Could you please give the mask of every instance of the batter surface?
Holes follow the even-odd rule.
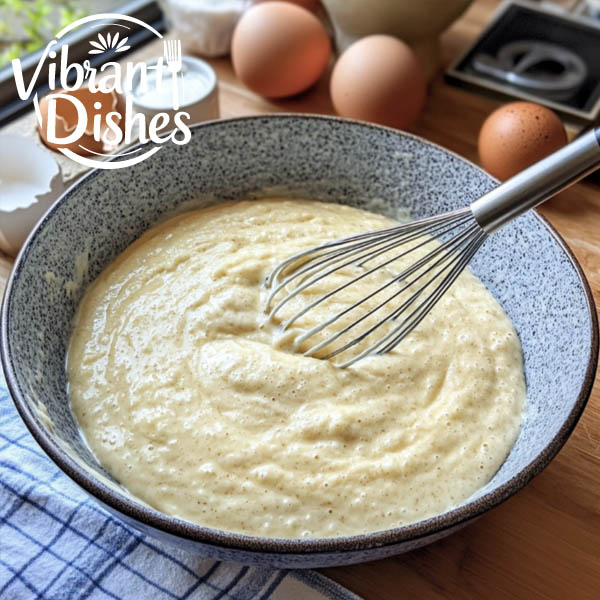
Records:
[[[489,480],[504,461],[519,432],[525,398],[521,348],[513,326],[495,299],[471,273],[465,271],[421,325],[388,355],[367,358],[344,370],[328,362],[291,353],[285,343],[273,343],[273,328],[262,326],[263,279],[277,263],[291,254],[324,241],[390,225],[390,219],[345,206],[298,200],[262,200],[225,204],[180,215],[148,231],[112,263],[91,286],[81,304],[69,351],[67,368],[72,407],[90,446],[107,470],[132,493],[163,512],[215,528],[270,537],[326,537],[372,532],[418,521],[458,505]],[[325,305],[308,318],[316,322],[332,309]]]

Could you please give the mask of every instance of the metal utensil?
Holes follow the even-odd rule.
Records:
[[[588,75],[588,69],[585,62],[573,51],[560,45],[534,40],[519,40],[508,43],[500,48],[496,56],[480,53],[473,58],[472,65],[475,70],[522,89],[560,100],[566,100],[574,95],[583,84]],[[538,68],[545,64],[554,65],[554,70]]]
[[[171,73],[173,110],[179,110],[179,98],[177,77],[182,68],[181,42],[178,40],[165,40],[163,44],[164,57],[166,61],[167,70]]]
[[[359,273],[307,303],[281,323],[281,331],[286,330],[312,309],[363,279],[390,267],[394,262],[430,245],[432,249],[397,273],[392,272],[384,284],[297,336],[293,342],[296,349],[310,338],[324,332],[325,338],[310,346],[303,354],[309,357],[323,350],[322,359],[332,358],[354,347],[387,323],[393,323],[392,327],[367,347],[337,366],[346,367],[367,356],[389,352],[423,320],[464,269],[489,235],[520,215],[568,187],[600,165],[600,127],[588,132],[558,151],[518,174],[463,209],[381,230],[361,234],[329,242],[296,254],[277,265],[264,283],[270,290],[264,307],[270,322],[282,308],[301,293],[311,291],[326,278],[352,266],[361,268]],[[364,304],[378,296],[381,300],[374,307],[365,310]],[[336,322],[343,318],[347,321],[350,315],[356,316],[351,322],[336,328]],[[326,348],[338,339],[341,345],[328,352]],[[384,261],[369,266],[379,258]],[[357,328],[362,323],[365,330]]]

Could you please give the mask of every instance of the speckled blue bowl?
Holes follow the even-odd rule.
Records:
[[[590,393],[597,364],[598,342],[596,314],[590,290],[578,264],[557,234],[536,214],[529,213],[488,239],[471,266],[506,309],[522,340],[528,389],[526,420],[513,450],[493,479],[460,507],[430,519],[409,526],[359,536],[329,539],[271,539],[244,536],[202,527],[158,512],[134,499],[105,473],[82,441],[68,404],[64,362],[74,312],[88,284],[126,247],[158,219],[185,206],[201,205],[251,196],[293,194],[359,206],[376,205],[389,216],[407,207],[416,218],[462,207],[497,184],[479,168],[444,149],[398,131],[332,118],[282,115],[244,118],[203,124],[194,128],[191,142],[185,146],[165,145],[154,156],[131,168],[92,171],[58,200],[31,236],[19,256],[5,294],[1,327],[2,362],[10,389],[21,416],[40,445],[67,474],[108,509],[137,530],[220,559],[285,567],[329,566],[378,559],[421,546],[451,533],[515,493],[548,464],[572,431]]]

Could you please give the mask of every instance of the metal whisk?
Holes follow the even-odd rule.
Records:
[[[387,331],[361,351],[336,365],[346,367],[369,355],[387,353],[403,340],[427,315],[461,273],[490,234],[518,216],[548,199],[600,166],[600,128],[596,128],[553,154],[523,171],[475,201],[467,208],[381,230],[369,232],[325,243],[298,253],[283,261],[271,273],[264,284],[271,290],[266,301],[265,311],[271,321],[295,297],[312,290],[327,278],[349,268],[359,268],[358,273],[305,304],[281,323],[281,331],[286,330],[312,309],[365,278],[389,269],[394,262],[414,253],[421,256],[399,272],[390,272],[389,280],[367,294],[297,336],[294,341],[295,348],[329,328],[331,333],[305,350],[304,355],[311,356],[320,351],[326,352],[319,358],[329,359],[348,351],[387,324]],[[365,309],[364,304],[380,297],[375,306]],[[353,318],[349,323],[336,327],[340,320],[348,320],[352,314]],[[332,344],[341,339],[340,345],[332,350]],[[432,248],[423,255],[426,246]]]

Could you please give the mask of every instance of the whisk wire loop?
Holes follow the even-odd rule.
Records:
[[[295,341],[296,347],[313,335],[321,331],[351,311],[397,282],[405,281],[396,291],[376,306],[366,312],[350,324],[321,342],[305,351],[304,356],[310,356],[341,337],[395,299],[399,297],[407,290],[430,273],[437,267],[450,260],[454,255],[454,247],[460,248],[460,244],[463,239],[473,233],[478,226],[474,224],[459,235],[445,242],[429,254],[390,279],[390,281],[330,318],[297,337]],[[440,276],[447,267],[436,274],[399,307],[385,318],[375,324],[366,331],[334,352],[322,358],[330,358],[357,344],[385,323],[396,318],[402,311],[412,304],[427,287]],[[406,281],[406,277],[418,272],[420,268],[428,264],[432,259],[441,254],[442,256],[435,261],[410,281]],[[443,253],[449,248],[449,252]]]
[[[487,236],[474,218],[470,209],[464,208],[447,214],[329,242],[294,255],[277,266],[267,279],[266,286],[271,288],[264,308],[269,321],[288,303],[304,291],[313,292],[319,282],[347,268],[357,268],[363,270],[312,299],[281,323],[280,330],[284,331],[318,306],[353,285],[385,269],[390,271],[390,279],[326,319],[298,335],[294,341],[294,349],[299,350],[302,344],[323,331],[326,336],[303,351],[305,356],[313,356],[322,350],[333,349],[319,358],[330,359],[358,345],[385,324],[402,318],[398,324],[373,343],[337,366],[345,367],[370,354],[387,352],[397,345],[424,317],[458,276]],[[393,264],[416,252],[423,254],[411,264],[393,273]],[[364,313],[358,313],[361,307],[394,285],[399,286],[372,307],[365,306]],[[335,331],[332,325],[356,310],[358,317]],[[355,336],[334,349],[331,345],[353,331],[357,332]],[[381,317],[373,324],[368,321],[379,313]],[[356,329],[362,324],[368,325],[363,332]],[[390,307],[387,315],[382,312],[385,307]],[[392,306],[393,301],[400,302],[399,306]],[[428,245],[434,246],[430,251],[425,250]],[[284,295],[275,303],[278,294]]]
[[[427,295],[420,304],[392,330],[357,355],[337,366],[346,367],[371,354],[383,354],[391,350],[415,328],[443,295],[464,269],[469,260],[487,236],[482,231],[476,231],[476,224],[461,238],[461,244],[456,246],[451,252],[443,256],[435,263],[429,267],[428,272],[434,272],[434,275],[405,301],[385,318],[343,346],[322,357],[324,359],[331,359],[359,343],[385,323],[396,319],[414,304],[425,292],[429,288],[446,273],[438,287],[433,288],[431,295]],[[447,264],[435,273],[434,269],[445,263]],[[415,283],[416,279],[409,283],[406,290]],[[464,260],[467,255],[468,259]]]

